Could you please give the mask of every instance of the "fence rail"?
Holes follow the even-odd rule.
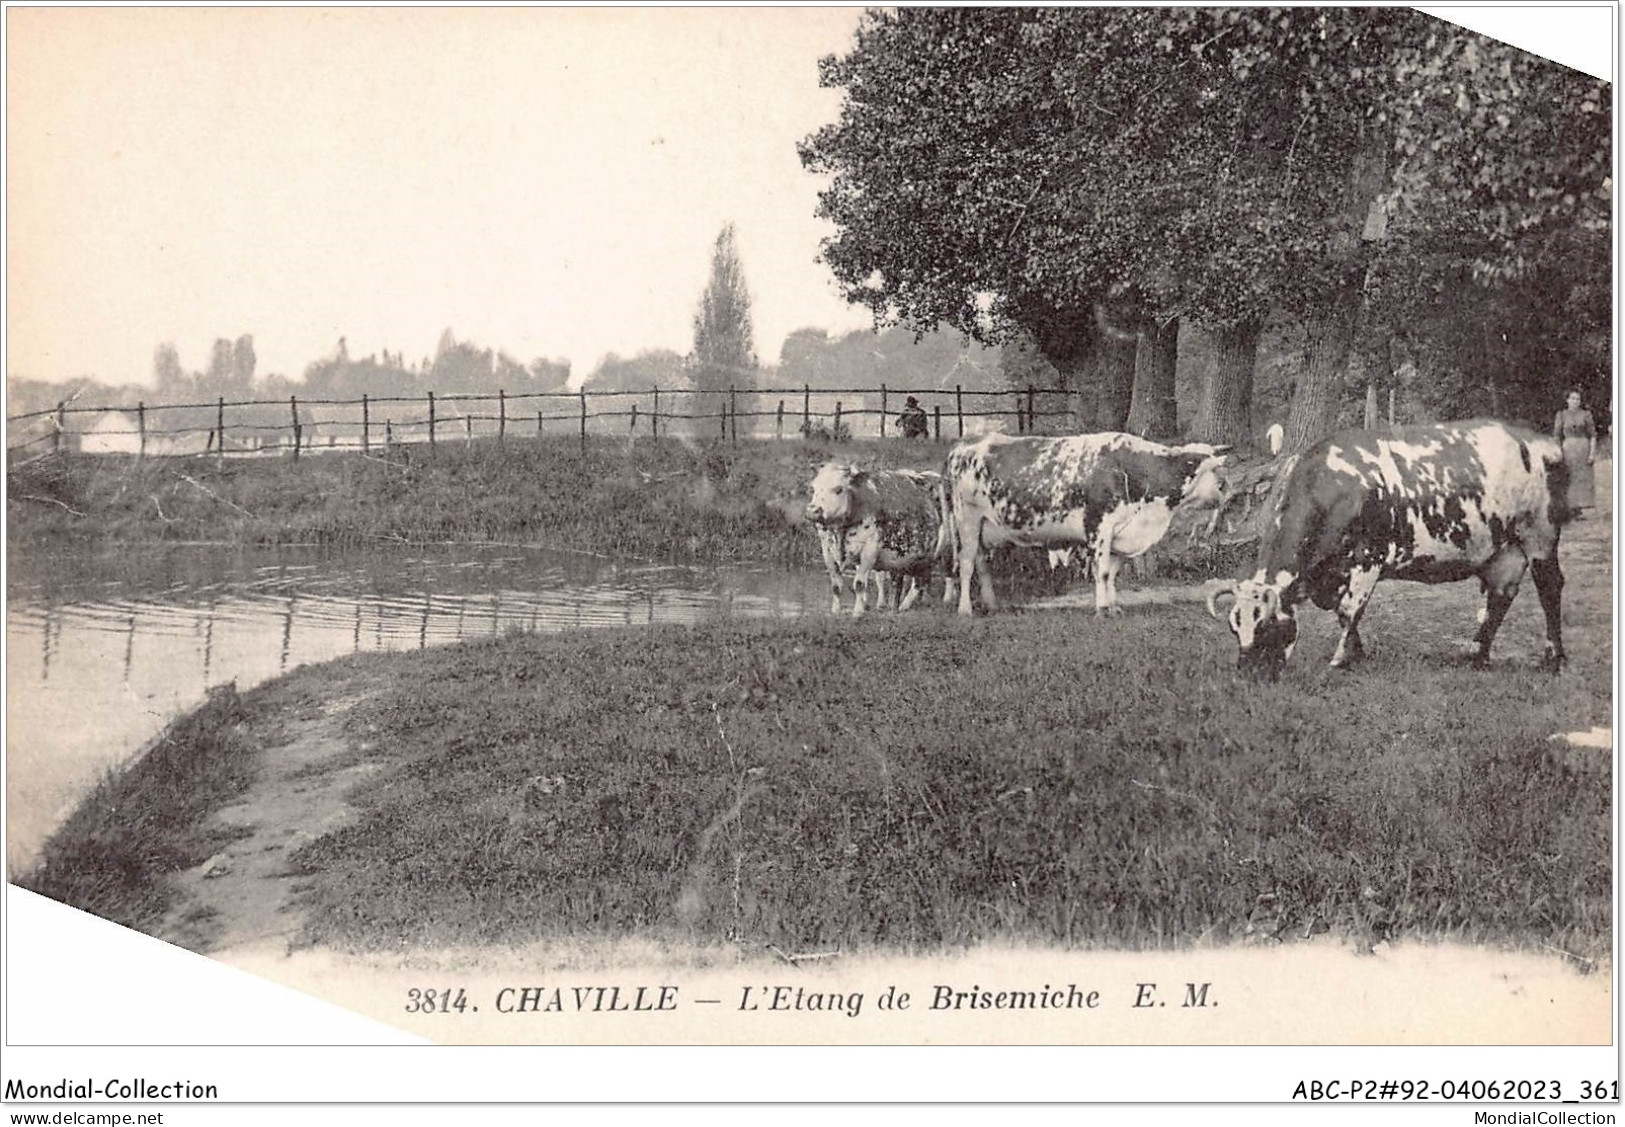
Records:
[[[652,387],[645,391],[505,392],[370,396],[348,399],[229,400],[83,407],[65,399],[52,408],[7,416],[8,454],[40,449],[156,456],[236,455],[360,449],[406,443],[576,435],[584,444],[589,435],[652,436],[668,434],[733,441],[800,437],[890,437],[900,434],[900,411],[909,396],[925,411],[927,434],[939,440],[994,430],[1034,433],[1061,419],[1060,430],[1076,430],[1078,421],[1066,391],[1036,389],[895,388],[873,387],[693,390]]]

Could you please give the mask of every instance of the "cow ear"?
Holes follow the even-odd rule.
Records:
[[[850,478],[853,485],[862,485],[868,480],[869,472],[867,469],[857,466],[853,466]]]

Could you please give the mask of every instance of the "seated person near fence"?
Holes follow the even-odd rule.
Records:
[[[905,407],[898,417],[898,421],[901,433],[904,438],[925,438],[928,434],[928,420],[925,412],[918,403],[916,397],[908,396]]]

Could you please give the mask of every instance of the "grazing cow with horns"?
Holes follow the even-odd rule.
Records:
[[[1162,539],[1178,505],[1217,505],[1222,490],[1217,472],[1227,459],[1221,448],[1203,444],[1167,446],[1128,434],[1103,433],[1058,437],[1014,437],[998,433],[957,445],[949,454],[944,474],[949,503],[944,515],[944,537],[958,553],[959,614],[972,614],[971,575],[977,574],[984,609],[992,611],[996,605],[986,558],[989,549],[1004,544],[1051,549],[1051,559],[1074,545],[1081,545],[1095,576],[1097,614],[1117,613],[1115,578],[1123,560],[1138,557]]]
[[[1214,586],[1207,600],[1209,612],[1217,618],[1217,598],[1234,596],[1228,622],[1239,643],[1238,667],[1274,678],[1289,656],[1296,637],[1295,607],[1306,599],[1336,614],[1343,630],[1330,664],[1346,668],[1362,655],[1359,620],[1377,582],[1383,577],[1441,584],[1477,576],[1487,597],[1476,638],[1475,665],[1487,667],[1491,645],[1527,570],[1531,571],[1546,621],[1546,663],[1555,670],[1563,663],[1560,602],[1563,583],[1557,553],[1566,477],[1560,448],[1554,440],[1492,420],[1405,427],[1391,433],[1349,431],[1334,435],[1307,451],[1292,469],[1274,517],[1265,529],[1253,577]]]
[[[843,589],[843,573],[849,564],[855,567],[853,617],[865,614],[870,576],[877,572],[908,577],[910,589],[903,595],[899,610],[909,610],[931,577],[940,549],[942,475],[930,471],[866,470],[832,461],[821,468],[813,479],[805,517],[817,530],[832,590],[831,613],[839,613]]]

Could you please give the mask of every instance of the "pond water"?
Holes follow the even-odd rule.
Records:
[[[695,622],[717,614],[791,617],[828,608],[823,575],[772,568],[695,569],[627,562],[533,548],[445,546],[338,552],[307,548],[246,549],[194,544],[69,556],[8,551],[6,658],[7,866],[13,875],[30,865],[44,839],[102,774],[140,749],[174,717],[202,701],[207,687],[235,680],[240,691],[307,663],[359,652],[404,650],[521,630],[535,631]]]

